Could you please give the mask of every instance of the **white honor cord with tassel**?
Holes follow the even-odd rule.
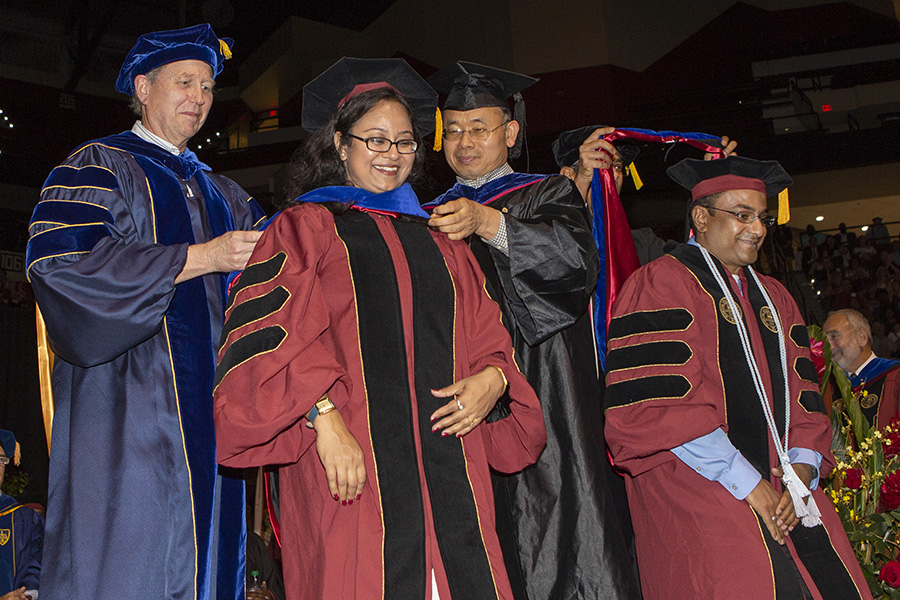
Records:
[[[821,524],[821,514],[810,491],[799,478],[791,465],[787,452],[790,421],[790,397],[787,362],[784,334],[780,319],[768,294],[751,266],[747,267],[753,279],[763,296],[775,322],[779,345],[779,351],[784,380],[785,402],[785,429],[784,440],[782,444],[755,357],[753,355],[749,336],[739,310],[724,280],[713,262],[709,252],[703,247],[698,245],[699,249],[725,297],[735,321],[743,349],[779,460],[783,474],[782,481],[790,493],[796,513],[805,527],[813,527]]]

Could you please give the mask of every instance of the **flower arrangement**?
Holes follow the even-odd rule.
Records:
[[[900,599],[900,538],[897,533],[900,522],[900,418],[894,417],[889,424],[880,429],[870,426],[861,409],[860,400],[867,392],[854,393],[846,374],[831,361],[831,348],[819,326],[808,326],[812,356],[819,373],[823,396],[830,380],[837,382],[841,398],[834,401],[832,409],[832,450],[837,460],[837,467],[826,482],[826,489],[837,510],[873,595],[877,598]]]

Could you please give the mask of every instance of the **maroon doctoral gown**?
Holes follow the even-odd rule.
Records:
[[[805,585],[815,598],[842,600],[872,597],[833,505],[820,489],[812,491],[825,525],[810,529],[798,524],[783,547],[777,545],[748,503],[734,498],[720,483],[708,480],[677,458],[670,449],[721,428],[744,457],[780,491],[780,481],[769,476],[778,460],[750,374],[730,309],[697,247],[686,244],[635,272],[622,288],[610,322],[606,404],[606,438],[617,465],[629,473],[626,480],[645,600],[748,599],[796,598]],[[809,355],[808,335],[797,306],[785,288],[772,278],[758,276],[773,302],[784,331],[789,380],[784,381],[775,326],[770,311],[745,268],[740,274],[743,296],[731,275],[713,258],[742,313],[779,431],[783,437],[785,417],[784,384],[788,386],[791,401],[789,446],[812,449],[822,454],[821,477],[825,477],[835,466],[830,449],[831,429],[818,388],[817,374]]]
[[[219,460],[228,466],[280,465],[282,545],[288,598],[355,599],[431,598],[432,570],[442,600],[509,599],[511,594],[495,532],[489,466],[507,473],[536,461],[546,439],[539,401],[514,364],[510,339],[501,322],[499,309],[484,291],[484,277],[467,246],[430,230],[423,224],[354,209],[337,216],[315,203],[288,208],[268,227],[231,295],[217,375],[215,409]],[[481,424],[461,439],[431,432],[430,414],[448,401],[429,392],[481,371],[491,364],[501,368],[509,380],[512,414],[497,422]],[[332,499],[316,448],[316,432],[306,427],[304,416],[326,391],[365,453],[367,481],[360,499],[347,507]]]

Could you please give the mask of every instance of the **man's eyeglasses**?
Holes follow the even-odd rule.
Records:
[[[735,211],[709,206],[704,207],[710,210],[715,210],[732,214],[739,222],[746,224],[752,224],[757,218],[766,227],[770,227],[774,225],[776,221],[776,218],[768,214],[758,215],[751,211]]]
[[[0,466],[5,466],[9,464],[10,460],[10,458],[6,456],[0,456]]]
[[[493,132],[510,122],[505,121],[494,128],[478,127],[466,130],[457,128],[443,130],[443,139],[446,141],[454,142],[462,139],[463,135],[468,133],[471,139],[475,141],[482,142],[487,140]]]
[[[417,149],[417,141],[410,139],[403,139],[395,141],[382,137],[375,137],[363,138],[347,132],[347,136],[365,143],[366,147],[371,151],[381,153],[388,152],[393,145],[396,145],[398,153],[403,154],[414,154]]]

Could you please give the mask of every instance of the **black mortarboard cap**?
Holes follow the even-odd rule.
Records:
[[[442,109],[449,110],[465,111],[487,107],[509,107],[508,98],[534,84],[538,79],[509,71],[464,61],[458,61],[449,67],[440,70],[427,80],[438,92],[448,94]]]
[[[601,126],[588,126],[564,132],[552,143],[552,151],[558,167],[569,166],[573,165],[579,159],[579,148],[590,135]],[[631,165],[640,152],[640,147],[631,143],[627,139],[623,139],[614,144],[626,166]]]
[[[414,107],[417,127],[420,135],[424,136],[435,130],[435,113],[438,96],[433,88],[404,60],[399,58],[379,59],[367,59],[344,57],[303,87],[302,127],[310,132],[316,131],[327,123],[340,105],[359,93],[385,86],[391,87],[405,97]]]
[[[509,108],[508,100],[512,95],[514,100],[513,119],[520,123],[520,131],[515,145],[510,151],[510,156],[515,159],[519,156],[524,139],[526,123],[524,102],[520,92],[537,82],[536,78],[471,62],[459,61],[439,71],[427,80],[438,92],[448,94],[442,110],[468,111],[480,108],[495,107]]]
[[[776,196],[792,184],[792,179],[777,161],[762,161],[733,155],[726,158],[711,160],[685,159],[667,169],[667,174],[681,186],[691,191],[693,200],[721,191],[744,189],[756,189],[765,193],[767,197]]]

